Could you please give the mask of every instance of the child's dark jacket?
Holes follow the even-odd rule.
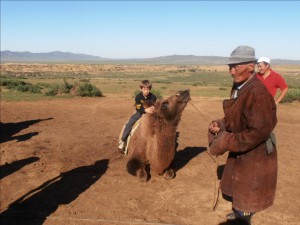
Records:
[[[145,113],[145,108],[143,107],[143,103],[146,101],[152,101],[154,103],[156,100],[157,99],[155,95],[150,92],[147,97],[144,96],[142,92],[141,92],[137,95],[136,95],[135,99],[135,103],[136,111],[138,111],[141,115]]]

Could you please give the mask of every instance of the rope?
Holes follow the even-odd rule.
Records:
[[[214,196],[212,208],[212,211],[215,211],[217,209],[218,203],[220,192],[220,185],[216,184],[218,183],[218,179],[217,170],[220,165],[218,162],[218,160],[217,155],[215,158],[206,150],[205,151],[209,157],[213,160],[216,166],[215,181]],[[204,117],[204,114],[190,101],[191,102],[189,102],[198,113],[203,117]],[[205,148],[207,149],[209,148]]]
[[[203,117],[204,117],[204,115],[200,110],[199,112],[198,108],[196,108],[194,104],[190,101],[189,102],[199,114]]]

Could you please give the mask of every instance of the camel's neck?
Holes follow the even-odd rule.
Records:
[[[175,126],[172,122],[171,122],[159,117],[154,116],[156,115],[144,114],[141,119],[140,123],[141,129],[145,129],[149,130],[151,135],[158,134],[162,136],[165,136],[176,135],[177,121]]]

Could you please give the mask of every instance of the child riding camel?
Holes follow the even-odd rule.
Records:
[[[118,144],[118,147],[121,152],[124,153],[125,144],[133,126],[141,117],[144,113],[153,113],[154,111],[154,107],[153,105],[147,108],[144,108],[143,103],[148,102],[148,101],[154,103],[157,99],[155,95],[150,92],[152,87],[151,81],[147,80],[142,80],[140,84],[140,93],[136,95],[135,100],[135,105],[136,111],[131,117],[125,126],[121,139]]]

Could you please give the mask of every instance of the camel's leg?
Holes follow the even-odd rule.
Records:
[[[145,170],[141,169],[140,169],[138,170],[137,171],[137,175],[139,179],[139,181],[143,182],[147,182],[148,180],[148,174],[146,170],[144,169]]]
[[[165,179],[170,180],[168,179],[173,179],[175,177],[175,173],[173,169],[170,167],[164,171],[163,176]]]
[[[133,158],[134,159],[130,159],[127,164],[127,170],[130,174],[138,177],[141,182],[145,182],[148,181],[149,176],[148,175],[145,164],[140,161],[140,160]]]

